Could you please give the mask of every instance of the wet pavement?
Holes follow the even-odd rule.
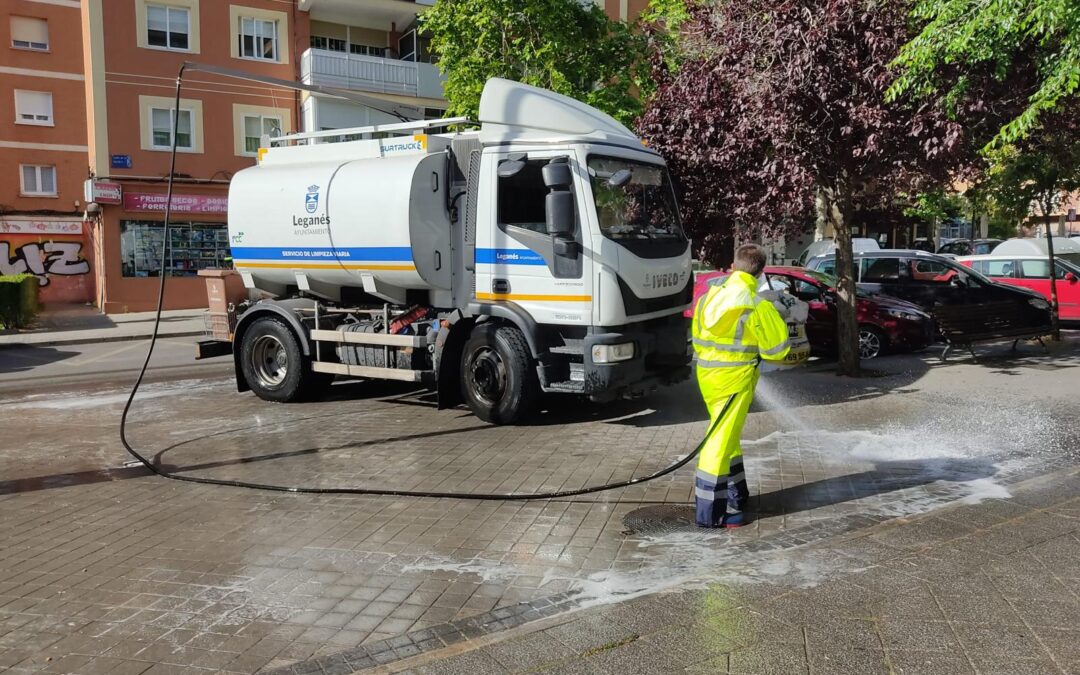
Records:
[[[804,551],[959,501],[1006,498],[1018,482],[1080,464],[1074,378],[1080,350],[1068,344],[1051,356],[994,357],[937,365],[932,354],[876,361],[881,376],[846,381],[824,371],[767,375],[743,445],[757,519],[740,531],[702,533],[687,523],[692,467],[634,487],[555,501],[485,501],[275,492],[170,481],[128,466],[115,429],[126,392],[113,388],[0,397],[7,427],[0,460],[0,668],[88,673],[276,670],[345,672],[479,640],[527,622],[718,578],[750,588],[781,577],[799,580]],[[490,428],[461,409],[439,411],[426,394],[372,382],[337,385],[328,401],[276,406],[237,392],[227,378],[150,384],[134,407],[129,438],[165,471],[178,476],[246,481],[288,487],[519,493],[577,488],[647,475],[691,452],[705,429],[705,413],[691,384],[639,401],[604,406],[558,399],[534,426]]]

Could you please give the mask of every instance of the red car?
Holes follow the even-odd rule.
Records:
[[[862,359],[872,359],[887,351],[919,350],[931,344],[934,339],[934,325],[931,316],[917,305],[890,296],[869,294],[858,290],[857,317],[859,323],[860,355]],[[810,305],[806,329],[812,352],[823,353],[835,353],[836,333],[835,288],[837,280],[833,276],[799,267],[768,266],[764,272],[771,288],[784,290]],[[728,272],[703,272],[695,277],[694,306],[710,286],[722,283]],[[688,318],[693,316],[693,309],[686,311]]]

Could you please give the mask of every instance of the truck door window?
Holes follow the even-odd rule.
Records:
[[[513,225],[546,235],[545,196],[548,191],[542,177],[542,168],[549,160],[527,160],[525,167],[513,176],[498,179],[498,188],[497,203],[499,228],[505,230],[506,226]]]

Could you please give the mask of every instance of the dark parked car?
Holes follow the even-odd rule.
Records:
[[[937,253],[956,256],[983,255],[991,253],[996,246],[1003,241],[1000,239],[986,238],[988,239],[957,239],[944,244],[938,249]]]
[[[1031,326],[1049,324],[1049,303],[1038,293],[1027,289],[999,283],[955,261],[938,255],[912,250],[882,250],[873,252],[854,254],[858,287],[867,292],[884,294],[914,303],[929,311],[939,305],[976,304],[1004,301],[1015,301]],[[810,259],[806,269],[832,274],[835,269],[835,256],[831,254]]]
[[[934,339],[933,322],[930,316],[917,306],[907,302],[881,295],[872,295],[859,290],[857,308],[860,337],[860,356],[865,359],[872,359],[887,351],[917,350],[929,345]],[[798,267],[769,266],[764,272],[770,287],[776,290],[785,290],[810,306],[806,327],[807,338],[811,346],[811,353],[830,353],[835,351],[836,336],[835,277]],[[722,283],[728,274],[723,272],[700,273],[695,280],[695,307],[698,298],[705,293],[712,284]]]

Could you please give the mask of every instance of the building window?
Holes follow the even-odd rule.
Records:
[[[195,276],[200,268],[226,268],[230,266],[226,260],[229,256],[228,234],[226,225],[218,223],[179,222],[170,224],[170,238],[166,268],[170,276]],[[121,222],[121,253],[122,273],[123,277],[157,277],[161,275],[161,253],[164,230],[161,221],[136,221],[126,220]]]
[[[341,39],[312,35],[310,38],[310,46],[313,48],[339,52],[346,52],[346,41]]]
[[[282,131],[282,121],[280,117],[256,115],[245,115],[243,119],[244,129],[244,149],[246,154],[256,155],[261,145],[261,139],[262,135],[274,136]]]
[[[386,47],[380,47],[358,44],[350,44],[349,49],[350,53],[354,54],[381,57],[385,57],[387,49]]]
[[[239,52],[242,57],[263,60],[278,61],[277,30],[277,22],[247,17],[240,17]]]
[[[11,16],[10,21],[12,48],[27,49],[45,51],[49,48],[48,33],[48,25],[45,19]]]
[[[154,5],[147,5],[146,9],[147,23],[147,42],[149,46],[175,50],[187,51],[189,47],[190,19],[190,12],[188,8]]]
[[[53,126],[52,94],[48,92],[43,92],[20,90],[15,90],[16,124]]]
[[[171,150],[173,126],[174,122],[172,109],[162,108],[151,108],[151,148],[162,150]],[[194,145],[192,123],[192,111],[181,109],[176,125],[177,132],[176,145],[179,150],[194,150]]]
[[[56,188],[55,167],[50,165],[21,165],[21,194],[29,196],[57,196]]]

